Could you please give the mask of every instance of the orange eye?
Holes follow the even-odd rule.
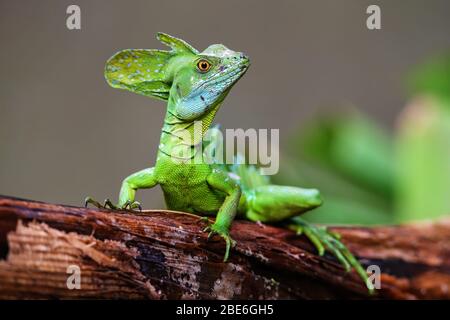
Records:
[[[197,66],[198,70],[201,72],[206,72],[211,68],[211,64],[206,60],[202,59],[203,60],[198,61]]]

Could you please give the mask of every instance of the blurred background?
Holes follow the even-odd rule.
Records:
[[[86,194],[98,199],[111,198],[116,200],[122,179],[133,172],[153,165],[165,110],[165,103],[109,87],[103,77],[104,62],[116,51],[127,48],[165,48],[155,38],[156,32],[162,31],[184,39],[201,51],[212,43],[222,43],[232,49],[247,53],[253,62],[250,70],[232,91],[216,118],[223,128],[279,128],[281,141],[280,174],[273,179],[278,183],[320,188],[324,195],[326,205],[306,215],[311,221],[331,223],[382,224],[434,218],[450,213],[450,2],[446,0],[373,1],[357,0],[336,1],[328,0],[313,1],[283,0],[264,2],[256,0],[192,1],[134,0],[124,1],[0,0],[0,194],[58,203],[81,205]],[[146,208],[164,208],[161,190],[139,190],[138,198]],[[66,25],[66,9],[71,3],[81,6],[81,30],[67,30]],[[373,3],[381,7],[381,30],[368,30],[366,8]]]

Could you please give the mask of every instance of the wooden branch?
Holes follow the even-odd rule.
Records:
[[[365,286],[355,273],[346,273],[332,256],[319,257],[306,239],[289,231],[271,226],[236,220],[231,233],[237,243],[228,263],[223,263],[224,243],[219,237],[208,241],[196,216],[165,210],[154,210],[141,213],[119,212],[50,204],[0,196],[0,285],[0,298],[140,298],[163,299],[306,299],[369,298]],[[373,298],[395,299],[450,298],[450,219],[433,224],[369,228],[344,227],[332,228],[341,233],[343,241],[359,258],[365,266],[376,265],[381,268],[381,288]],[[68,266],[79,266],[81,273],[81,289],[68,290]]]

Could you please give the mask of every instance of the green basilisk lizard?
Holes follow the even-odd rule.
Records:
[[[230,228],[236,216],[256,222],[279,223],[309,238],[322,256],[326,250],[336,257],[347,271],[354,269],[367,284],[367,274],[358,261],[339,239],[339,235],[329,231],[325,227],[312,225],[298,216],[303,213],[320,206],[322,202],[319,190],[269,184],[268,177],[260,174],[254,166],[246,165],[224,165],[207,162],[197,146],[204,144],[203,139],[224,99],[232,87],[244,74],[250,65],[249,58],[242,53],[233,51],[220,44],[211,45],[201,53],[184,41],[160,32],[157,37],[163,43],[170,47],[171,51],[139,49],[129,49],[118,52],[107,61],[105,75],[107,82],[113,87],[127,90],[143,95],[167,101],[167,112],[165,117],[155,166],[135,173],[124,179],[121,188],[118,203],[114,204],[108,199],[102,204],[89,197],[84,201],[101,208],[134,210],[141,207],[139,202],[135,201],[136,190],[161,186],[168,209],[193,213],[203,216],[216,216],[215,222],[211,223],[205,219],[209,236],[217,234],[225,240],[226,246],[224,261],[228,259],[229,253],[234,243],[230,235]],[[182,133],[194,136],[195,124],[201,122],[199,139],[187,139]]]

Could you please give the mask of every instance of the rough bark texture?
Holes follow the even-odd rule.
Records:
[[[224,243],[219,237],[207,241],[197,217],[172,211],[156,210],[135,213],[81,208],[23,200],[0,196],[0,298],[119,298],[184,299],[291,299],[386,298],[391,299],[450,298],[450,220],[432,224],[369,228],[341,227],[332,228],[341,233],[343,241],[355,253],[365,266],[376,265],[381,268],[381,288],[376,295],[369,297],[365,286],[355,273],[346,273],[332,256],[319,257],[305,238],[280,228],[243,221],[235,221],[231,233],[237,244],[228,263],[223,263]],[[68,289],[67,283],[72,266],[78,266],[81,272],[81,289]]]

